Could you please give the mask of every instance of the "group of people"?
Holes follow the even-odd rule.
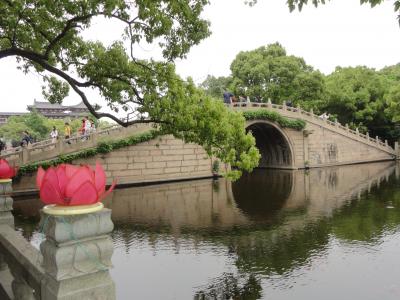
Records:
[[[86,139],[88,135],[89,135],[95,132],[96,128],[94,122],[91,122],[86,116],[82,121],[81,126],[78,130],[78,134],[82,136]],[[65,121],[64,130],[64,137],[67,141],[68,144],[70,144],[69,140],[72,136],[72,129],[69,123]],[[52,140],[52,143],[55,143],[59,137],[59,134],[57,129],[54,125],[53,128],[51,132],[50,131],[50,136]]]
[[[81,126],[78,131],[79,131],[80,135],[85,136],[86,136],[95,132],[96,130],[95,124],[88,119],[88,117],[85,117],[82,121]]]
[[[233,94],[230,92],[227,91],[223,93],[223,97],[225,105],[226,104],[231,104],[237,102],[250,102],[250,98],[249,97],[239,96],[238,98]]]
[[[82,121],[81,126],[78,130],[78,135],[82,136],[82,139],[88,139],[90,134],[94,133],[96,131],[96,127],[94,122],[90,121],[88,117],[85,117]],[[28,147],[35,142],[33,138],[28,131],[22,131],[21,141],[12,141],[12,147],[16,147],[19,146],[24,147]],[[69,140],[72,136],[72,129],[69,122],[65,122],[64,127],[64,136],[66,143],[71,144]],[[51,143],[56,143],[59,138],[59,133],[55,125],[50,132]],[[6,141],[0,138],[0,153],[5,150],[7,150],[7,145]]]

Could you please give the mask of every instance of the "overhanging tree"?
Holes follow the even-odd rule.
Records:
[[[297,9],[301,11],[304,5],[311,4],[315,6],[316,7],[327,3],[331,1],[329,0],[286,0],[286,2],[291,12]],[[361,5],[362,4],[370,4],[372,8],[373,7],[377,5],[381,4],[386,1],[384,0],[359,0]],[[395,12],[399,12],[400,10],[400,0],[395,0],[393,3]],[[244,2],[250,5],[254,5],[258,2],[263,1],[261,0],[247,0]],[[400,21],[400,14],[399,16],[399,23]]]
[[[184,82],[176,75],[173,61],[178,58],[184,58],[192,46],[197,44],[210,34],[208,22],[201,18],[201,13],[208,0],[139,0],[132,1],[114,0],[0,0],[0,60],[7,57],[16,57],[19,68],[26,72],[35,71],[42,75],[45,82],[43,94],[50,101],[60,103],[68,94],[70,88],[79,95],[92,114],[97,118],[108,117],[120,124],[126,126],[137,123],[158,123],[161,129],[180,137],[189,142],[195,142],[203,146],[209,153],[239,169],[250,170],[257,165],[259,156],[252,136],[245,133],[243,118],[233,112],[229,112],[220,104],[213,101],[196,89],[191,81]],[[106,18],[108,22],[119,22],[125,26],[124,36],[108,47],[98,41],[84,40],[82,33],[89,28],[96,17]],[[106,101],[108,106],[115,111],[135,111],[137,115],[136,119],[123,121],[112,113],[99,113],[86,95],[86,89],[95,89]],[[163,61],[145,60],[137,56],[136,47],[139,43],[155,44],[159,46],[163,57]]]
[[[35,0],[0,0],[0,59],[14,55],[24,71],[33,70],[42,74],[47,86],[44,95],[52,102],[60,102],[67,96],[70,87],[80,96],[92,114],[98,117],[108,117],[121,124],[120,119],[112,114],[98,113],[88,100],[84,92],[85,87],[98,90],[113,110],[128,109],[128,104],[135,104],[144,107],[155,98],[160,99],[171,86],[170,80],[176,80],[173,67],[168,63],[175,59],[184,57],[192,46],[198,43],[209,35],[208,22],[200,18],[200,14],[208,1],[204,0],[170,1],[161,0],[149,1],[93,0],[63,0],[57,1]],[[107,47],[100,42],[84,40],[81,33],[90,27],[95,17],[104,17],[109,22],[120,22],[125,25],[125,33],[123,37],[128,40],[130,49],[126,50],[121,40]],[[140,60],[135,55],[134,46],[142,42],[159,44],[165,61]]]

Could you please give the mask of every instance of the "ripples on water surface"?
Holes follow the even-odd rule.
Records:
[[[112,208],[115,227],[112,237],[115,247],[113,258],[114,267],[111,272],[117,288],[117,299],[336,299],[400,299],[400,191],[399,166],[391,163],[381,163],[352,166],[336,167],[306,171],[276,171],[258,170],[232,184],[222,179],[217,181],[205,180],[117,190],[105,202],[107,207]],[[40,244],[42,237],[37,231],[39,202],[35,199],[15,202],[16,229],[36,247]]]

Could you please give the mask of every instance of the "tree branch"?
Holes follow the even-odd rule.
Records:
[[[81,98],[83,102],[87,107],[90,113],[94,115],[97,118],[107,117],[113,120],[122,126],[126,127],[133,124],[142,123],[163,123],[163,121],[157,120],[136,120],[125,122],[121,120],[113,115],[108,113],[98,113],[93,107],[88,100],[85,94],[79,87],[86,87],[95,86],[101,88],[100,86],[95,84],[96,83],[88,82],[82,83],[73,78],[61,70],[54,67],[47,63],[43,55],[39,54],[26,50],[15,48],[8,48],[10,49],[0,50],[0,59],[10,56],[19,56],[29,60],[30,61],[38,64],[51,73],[53,73],[64,79]]]
[[[67,34],[69,30],[76,27],[76,23],[84,21],[93,17],[97,15],[98,14],[87,14],[89,15],[78,16],[68,20],[66,23],[66,25],[63,29],[48,45],[44,54],[45,57],[49,57],[48,56],[50,52],[59,41]]]
[[[141,25],[149,27],[149,25],[142,22],[137,22],[135,18],[130,21],[126,20],[119,16],[115,14],[108,14],[104,12],[96,12],[98,13],[94,13],[75,17],[66,21],[66,25],[63,29],[49,44],[46,48],[44,55],[47,57],[56,44],[63,38],[64,38],[68,31],[76,27],[77,27],[77,23],[85,21],[93,17],[102,15],[107,17],[111,17],[119,20],[125,23],[130,27],[133,23],[140,23]]]

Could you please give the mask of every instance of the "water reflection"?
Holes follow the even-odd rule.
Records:
[[[293,191],[294,185],[294,178],[298,175],[304,177],[303,172],[264,170],[256,170],[251,174],[246,174],[237,182],[232,185],[232,190],[236,205],[247,216],[249,220],[259,220],[265,222],[271,222],[278,212],[283,209],[290,196]]]
[[[353,166],[334,167],[307,171],[273,171],[259,170],[244,176],[237,182],[232,184],[223,179],[217,181],[205,180],[117,190],[104,203],[113,210],[112,218],[116,226],[112,236],[116,250],[113,257],[114,269],[112,273],[117,286],[118,299],[130,299],[134,296],[141,299],[259,299],[263,298],[284,299],[292,297],[299,299],[319,298],[333,299],[351,295],[355,298],[367,298],[378,296],[367,289],[369,284],[373,287],[379,280],[365,277],[361,291],[356,285],[347,287],[351,294],[343,294],[343,289],[337,289],[337,284],[346,278],[369,272],[370,262],[380,255],[380,268],[391,268],[380,273],[388,284],[400,275],[400,267],[393,271],[392,246],[387,240],[395,241],[394,245],[400,245],[400,199],[399,166],[393,163],[379,163]],[[35,199],[15,202],[16,225],[29,240],[34,234],[35,212],[38,208]],[[400,292],[388,289],[383,291],[383,299],[398,299]],[[352,255],[361,255],[366,261],[361,262]],[[349,268],[345,274],[341,274],[343,268]],[[322,277],[331,284],[320,282]]]
[[[262,288],[259,280],[252,274],[245,278],[235,277],[234,274],[224,274],[216,279],[211,284],[196,292],[194,296],[194,300],[215,299],[259,299],[262,295]]]

